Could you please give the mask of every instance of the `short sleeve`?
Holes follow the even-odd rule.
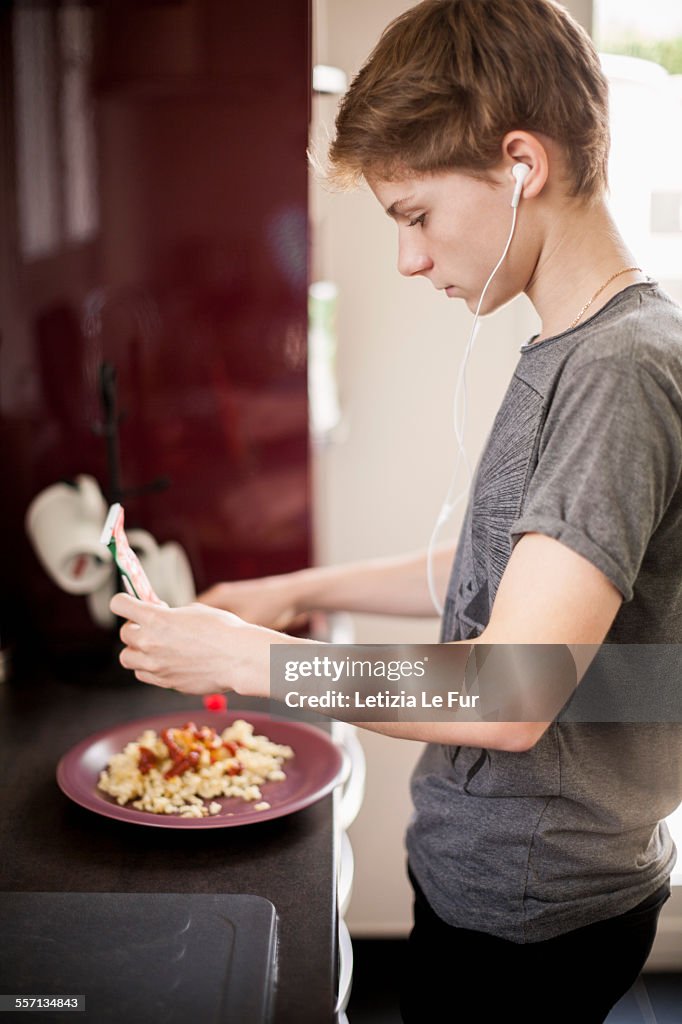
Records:
[[[632,600],[634,585],[648,545],[678,485],[682,468],[682,423],[678,405],[650,371],[635,361],[605,356],[562,373],[543,425],[538,452],[538,461],[526,491],[521,513],[510,529],[512,549],[525,532],[539,532],[555,538],[593,563],[621,592],[625,601]]]

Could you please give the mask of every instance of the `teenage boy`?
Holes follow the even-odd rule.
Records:
[[[424,278],[474,311],[508,238],[519,163],[524,168],[516,234],[480,308],[487,315],[524,291],[538,312],[543,329],[526,343],[483,451],[456,551],[438,551],[435,576],[443,581],[452,562],[440,641],[501,644],[676,644],[682,633],[682,313],[630,254],[609,214],[605,199],[609,145],[607,87],[591,40],[560,5],[547,0],[424,0],[390,24],[342,101],[330,154],[332,180],[350,186],[364,179],[397,226],[400,273]],[[560,722],[367,723],[374,731],[428,742],[412,779],[413,815],[407,837],[409,874],[415,891],[415,917],[400,997],[404,1021],[506,1019],[597,1024],[634,981],[650,950],[676,856],[664,819],[680,800],[682,741],[679,725]],[[117,594],[111,608],[124,617],[122,662],[146,682],[199,694],[222,688],[266,695],[270,645],[291,640],[275,630],[304,609],[338,609],[412,615],[431,613],[422,555],[303,572],[265,580],[218,585],[188,609],[159,609]]]

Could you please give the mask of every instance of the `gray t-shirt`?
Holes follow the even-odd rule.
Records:
[[[479,637],[488,623],[496,592],[515,543],[530,530],[551,536],[592,562],[615,584],[624,600],[605,642],[629,644],[678,644],[682,637],[682,309],[651,279],[624,289],[576,329],[521,348],[521,356],[478,463],[450,579],[441,630],[441,642]],[[596,723],[555,721],[532,750],[520,753],[428,744],[411,778],[414,813],[406,836],[410,866],[435,912],[451,925],[483,931],[520,943],[542,940],[630,909],[664,883],[675,863],[675,848],[663,819],[682,800],[682,726],[678,723]]]

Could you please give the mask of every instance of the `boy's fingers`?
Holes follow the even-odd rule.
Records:
[[[139,624],[151,621],[156,606],[150,603],[141,601],[126,594],[118,593],[112,599],[109,606],[111,611],[118,616]]]
[[[141,628],[139,624],[127,620],[121,628],[119,634],[121,641],[128,646],[137,646],[137,642]]]

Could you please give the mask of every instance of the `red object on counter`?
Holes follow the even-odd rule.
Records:
[[[207,710],[212,711],[225,711],[227,708],[227,698],[222,694],[212,694],[204,697],[203,699],[203,703]]]

